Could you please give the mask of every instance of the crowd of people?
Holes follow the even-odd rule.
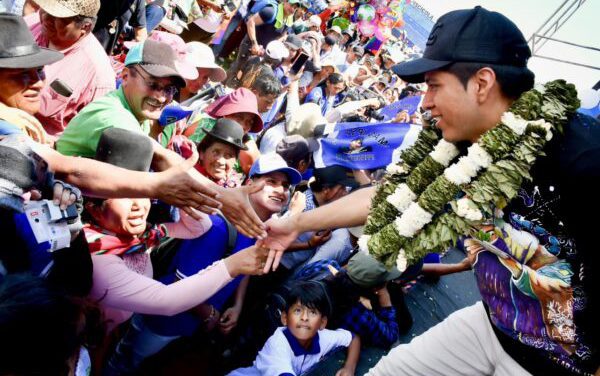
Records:
[[[168,374],[294,375],[307,374],[338,348],[347,348],[347,356],[336,375],[356,375],[362,347],[371,346],[390,351],[368,375],[599,375],[598,306],[594,219],[584,213],[600,209],[595,189],[600,180],[600,128],[597,119],[569,113],[569,126],[551,143],[512,205],[502,207],[514,237],[504,248],[471,241],[468,232],[456,244],[465,254],[461,263],[442,263],[437,253],[391,268],[360,245],[377,187],[386,185],[386,167],[354,170],[338,165],[316,166],[313,158],[329,128],[337,123],[403,123],[440,132],[447,143],[456,143],[463,152],[502,119],[513,102],[534,86],[534,75],[526,66],[531,53],[519,29],[506,16],[480,8],[450,12],[437,20],[423,52],[403,34],[377,46],[352,23],[336,22],[352,5],[335,0],[189,0],[4,0],[0,2],[0,226],[4,244],[0,248],[0,375],[121,375],[154,374],[147,364],[181,344],[202,348],[206,359],[194,370],[162,370]],[[410,330],[413,320],[403,298],[415,280],[474,270],[483,301],[458,311],[411,342],[399,345],[400,336]],[[378,110],[411,96],[422,96],[420,112],[399,111],[385,121]],[[504,228],[480,226],[495,240]],[[186,363],[176,352],[170,361]]]

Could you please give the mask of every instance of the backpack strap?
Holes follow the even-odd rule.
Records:
[[[220,211],[217,215],[224,221],[227,227],[228,239],[226,250],[223,256],[223,258],[225,258],[231,255],[234,249],[237,239],[238,232],[234,225],[229,222],[221,212]]]

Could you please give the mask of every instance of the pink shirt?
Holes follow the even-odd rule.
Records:
[[[232,280],[223,260],[218,261],[207,268],[192,276],[168,285],[152,279],[152,266],[148,254],[143,253],[121,257],[114,255],[92,255],[93,267],[93,286],[89,297],[99,303],[103,310],[109,331],[131,317],[133,312],[147,314],[171,316],[188,310],[204,302]],[[143,269],[143,274],[137,273]]]
[[[85,105],[115,89],[116,85],[116,77],[109,58],[95,36],[91,32],[72,46],[61,51],[65,55],[63,59],[45,67],[46,79],[46,85],[41,94],[41,107],[39,112],[36,116],[40,121],[49,135],[59,137],[68,123]],[[37,43],[42,47],[48,47],[49,42],[42,33],[42,28],[38,12],[24,18],[25,19]],[[64,97],[55,92],[49,85],[58,78],[69,86],[73,91],[70,97]]]

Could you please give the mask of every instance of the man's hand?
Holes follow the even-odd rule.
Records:
[[[278,266],[284,251],[295,241],[299,234],[299,233],[294,224],[293,217],[289,217],[285,218],[273,218],[266,222],[268,234],[266,238],[258,243],[260,246],[268,248],[269,250],[268,256],[264,268],[264,273],[268,273],[269,269],[276,270]]]
[[[81,198],[81,193],[79,189],[69,184],[67,184],[59,180],[56,180],[53,187],[53,201],[54,205],[59,206],[61,210],[66,210],[66,208],[74,203]]]
[[[253,55],[262,56],[264,52],[263,47],[256,43],[253,43],[249,51]]]
[[[220,209],[222,205],[215,199],[219,197],[219,193],[193,175],[199,174],[193,167],[196,163],[199,155],[195,152],[192,156],[183,162],[162,172],[156,173],[159,181],[155,190],[157,198],[166,203],[179,207],[195,219],[199,219],[197,214],[190,208],[195,208],[207,214],[214,214],[216,209]]]
[[[315,248],[320,246],[327,242],[331,237],[331,233],[332,234],[331,230],[323,230],[317,232],[309,239],[308,244],[310,248]]]
[[[237,325],[238,321],[241,311],[241,309],[234,306],[227,309],[222,315],[219,324],[219,329],[222,334],[226,335],[230,333]]]
[[[260,219],[254,211],[249,202],[249,195],[263,189],[264,183],[262,184],[256,184],[235,188],[222,189],[220,192],[221,196],[220,200],[222,204],[221,210],[223,214],[240,232],[249,237],[261,239],[267,236],[265,224]]]
[[[354,376],[354,372],[351,370],[345,367],[337,371],[336,376]]]

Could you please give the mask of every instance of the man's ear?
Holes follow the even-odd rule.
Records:
[[[328,319],[326,316],[324,316],[321,318],[321,322],[320,329],[321,330],[325,329],[327,325]]]
[[[122,86],[127,86],[129,79],[131,75],[130,69],[129,67],[125,67],[121,72]]]
[[[477,71],[471,79],[476,86],[476,92],[477,100],[480,104],[484,102],[489,98],[490,94],[496,85],[498,85],[495,72],[490,67],[484,67]]]
[[[281,314],[281,322],[283,326],[287,326],[287,312],[283,311]]]

